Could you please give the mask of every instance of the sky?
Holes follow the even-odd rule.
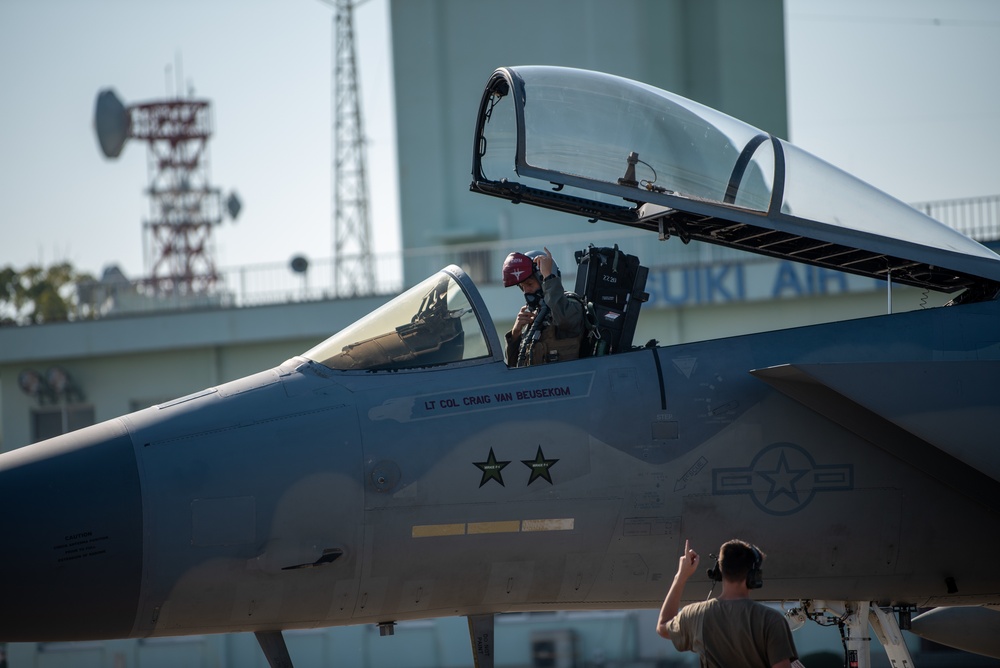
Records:
[[[103,158],[92,126],[97,92],[110,86],[126,105],[178,95],[211,100],[215,131],[209,145],[210,181],[226,194],[235,190],[244,205],[239,217],[215,229],[216,264],[220,267],[286,262],[297,253],[320,259],[332,256],[332,7],[317,0],[0,0],[0,267],[67,261],[97,276],[106,264],[117,263],[130,278],[144,275],[142,221],[149,218],[147,149],[141,142],[129,141],[117,160]],[[996,71],[1000,63],[1000,0],[786,0],[786,69],[789,103],[789,138],[794,143],[907,202],[1000,194],[1000,92]],[[388,0],[366,0],[354,12],[370,175],[394,181],[378,191],[394,191],[395,159]],[[389,254],[399,249],[398,202],[390,196],[371,200],[373,251]]]

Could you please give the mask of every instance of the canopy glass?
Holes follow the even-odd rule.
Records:
[[[480,105],[473,165],[473,191],[656,231],[663,239],[676,235],[686,242],[694,239],[787,259],[948,292],[977,286],[983,294],[1000,279],[1000,256],[960,233],[800,149],[725,114],[655,87],[607,74],[567,68],[535,66],[497,69],[489,80]]]

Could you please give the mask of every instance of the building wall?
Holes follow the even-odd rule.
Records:
[[[518,206],[469,192],[475,120],[483,88],[493,70],[502,65],[556,65],[598,70],[642,81],[705,103],[781,137],[788,136],[782,0],[579,0],[569,3],[558,0],[511,0],[501,3],[478,0],[390,0],[402,239],[404,249],[481,240],[523,238],[579,232],[589,228],[581,217]],[[410,262],[404,269],[407,286],[426,275],[426,268]]]
[[[498,615],[495,626],[495,667],[500,668],[526,668],[544,665],[560,668],[576,666],[613,666],[635,668],[679,668],[698,665],[693,653],[680,653],[655,633],[658,610]],[[289,654],[296,668],[346,667],[360,668],[466,668],[473,664],[466,620],[460,616],[433,620],[400,623],[392,636],[381,637],[373,625],[285,632]],[[57,668],[268,668],[253,634],[237,634],[80,643],[20,643],[9,646],[10,668]],[[821,651],[842,652],[840,638],[835,627],[822,628],[810,623],[794,633],[795,645],[808,664],[809,654]],[[539,642],[555,640],[556,653],[536,655]],[[877,639],[873,644],[873,658],[880,659]],[[916,644],[912,635],[908,637],[912,650]],[[535,660],[550,659],[551,664]]]

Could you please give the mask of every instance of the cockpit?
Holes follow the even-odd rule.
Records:
[[[451,265],[433,275],[302,355],[329,368],[345,371],[393,371],[504,359],[504,350],[481,295],[469,276],[459,266]],[[578,267],[575,293],[584,304],[585,334],[579,341],[579,356],[606,355],[631,350],[640,308],[648,296],[644,291],[648,268],[640,265],[638,257],[627,254],[617,248],[600,248],[592,246],[575,254]]]
[[[305,357],[333,369],[374,371],[407,369],[440,365],[487,357],[491,355],[483,323],[492,324],[470,279],[456,266],[440,271],[305,353]]]

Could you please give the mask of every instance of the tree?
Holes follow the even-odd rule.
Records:
[[[19,271],[9,265],[0,269],[0,325],[15,325],[38,324],[79,319],[90,317],[90,309],[79,302],[76,288],[78,283],[95,280],[91,275],[77,271],[67,261],[45,268],[33,265]]]

